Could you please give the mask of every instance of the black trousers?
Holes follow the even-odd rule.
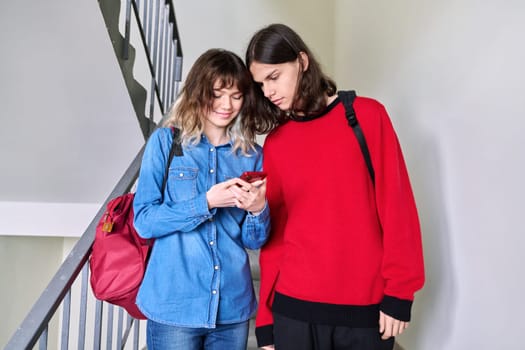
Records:
[[[394,337],[387,340],[382,340],[378,327],[374,328],[355,328],[342,326],[320,325],[292,319],[273,313],[274,319],[274,334],[275,350],[392,350],[394,345]]]

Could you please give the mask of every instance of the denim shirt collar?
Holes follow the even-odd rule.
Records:
[[[231,139],[226,143],[216,146],[212,144],[209,141],[206,135],[203,133],[202,135],[201,133],[201,138],[200,143],[205,145],[217,148],[228,147],[233,147],[233,142]]]

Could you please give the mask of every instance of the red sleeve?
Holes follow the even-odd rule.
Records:
[[[271,221],[271,231],[269,241],[261,248],[260,257],[260,291],[259,306],[256,318],[256,333],[259,347],[273,344],[273,318],[271,308],[274,295],[274,289],[278,279],[279,273],[279,264],[281,260],[282,250],[283,233],[286,221],[286,210],[280,192],[280,182],[277,176],[278,172],[274,171],[272,159],[275,154],[272,148],[271,133],[267,138],[265,143],[263,152],[264,156],[263,167],[264,171],[268,173],[267,188],[267,198],[270,209]]]
[[[373,101],[367,115],[371,115],[370,120],[363,120],[362,126],[369,145],[376,176],[375,188],[377,208],[383,233],[383,242],[384,252],[382,264],[382,274],[386,282],[384,291],[385,299],[382,307],[383,311],[398,319],[410,318],[410,307],[416,291],[422,288],[424,281],[424,266],[420,226],[415,202],[407,170],[401,148],[396,134],[385,108],[379,102],[368,99],[361,100]],[[359,119],[360,113],[357,103],[356,108],[356,114]]]

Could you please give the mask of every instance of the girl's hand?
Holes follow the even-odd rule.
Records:
[[[263,210],[266,204],[266,197],[265,199],[266,192],[266,179],[260,180],[250,183],[247,182],[240,179],[236,178],[237,181],[235,186],[230,186],[229,189],[235,198],[235,206],[242,209],[249,211],[252,213],[257,213]]]
[[[234,178],[214,185],[207,191],[206,196],[208,204],[209,209],[217,208],[222,207],[232,207],[237,205],[236,196],[230,191],[230,187],[237,187],[237,183],[242,180]]]
[[[209,209],[223,207],[236,207],[255,213],[263,210],[265,206],[266,183],[266,179],[249,183],[238,178],[234,178],[229,180],[213,185],[206,194]]]

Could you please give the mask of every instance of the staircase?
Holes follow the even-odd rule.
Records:
[[[94,299],[88,284],[89,276],[88,261],[97,225],[109,200],[129,191],[137,178],[144,147],[142,147],[87,228],[7,344],[5,350],[31,349],[38,343],[38,349],[48,349],[48,336],[59,334],[60,349],[83,349],[87,347],[97,349],[134,349],[145,348],[144,331],[137,320],[133,319],[121,309]],[[173,8],[171,1],[151,0],[99,0],[100,9],[140,127],[145,141],[157,126],[177,95],[182,69],[182,53]],[[140,79],[134,75],[139,71],[147,71]],[[72,315],[79,315],[77,319]]]
[[[156,126],[154,115],[157,107],[160,111],[160,116],[165,114],[176,96],[182,72],[182,52],[172,2],[168,0],[124,0],[120,1],[110,0],[99,0],[100,8],[132,103],[140,126],[145,139],[147,139]],[[137,52],[141,52],[149,69],[150,75],[150,82],[140,82],[136,80],[134,73],[135,63]],[[133,28],[139,37],[138,43],[140,47],[136,48],[129,44]],[[123,35],[118,25],[124,21]],[[121,8],[124,8],[124,18],[121,14]]]
[[[143,151],[143,146],[105,201],[85,231],[7,344],[4,350],[31,349],[36,346],[40,349],[48,349],[49,335],[59,334],[60,349],[82,349],[86,348],[101,349],[146,349],[144,323],[132,318],[122,309],[94,299],[89,284],[89,270],[87,265],[97,225],[109,200],[131,190],[137,178]],[[162,120],[177,95],[182,73],[182,52],[172,2],[161,0],[98,0],[101,13],[141,131],[145,141]],[[249,251],[251,266],[257,292],[259,284],[258,252]],[[254,333],[254,322],[252,319],[247,349],[257,349]]]

